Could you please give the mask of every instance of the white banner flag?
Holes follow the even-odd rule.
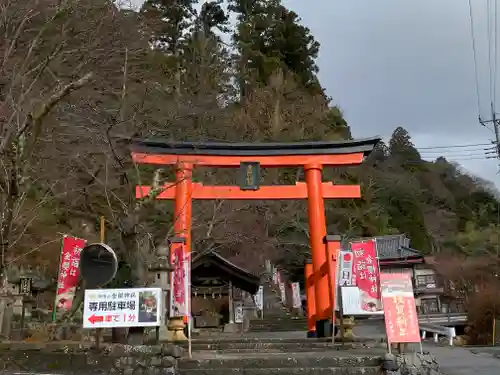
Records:
[[[286,294],[285,283],[280,281],[279,286],[281,296],[281,300],[284,305],[286,302]]]
[[[302,306],[300,290],[300,284],[297,282],[295,282],[291,284],[292,292],[292,298],[293,308],[301,308]]]
[[[263,310],[263,286],[260,286],[257,292],[254,296],[254,301],[257,309],[261,311]]]

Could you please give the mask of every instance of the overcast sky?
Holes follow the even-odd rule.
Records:
[[[478,110],[471,39],[468,0],[306,0],[283,0],[284,5],[297,12],[322,46],[318,61],[321,82],[335,102],[341,107],[355,137],[368,137],[378,135],[387,138],[398,125],[408,129],[417,148],[458,144],[479,144],[491,142],[494,132],[478,124]],[[486,26],[486,0],[474,0],[474,19],[478,54],[481,107],[482,116],[487,119],[489,106],[487,37]],[[491,180],[500,187],[500,175],[496,175],[498,164],[495,159],[459,161],[465,168],[481,177]],[[470,152],[448,151],[443,154],[461,159],[468,156],[477,157],[484,153],[478,148],[472,148]],[[439,156],[435,151],[421,150],[426,157]]]

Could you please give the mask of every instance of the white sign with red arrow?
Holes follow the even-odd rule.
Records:
[[[83,322],[83,328],[102,328],[125,327],[137,327],[160,326],[163,313],[162,292],[160,288],[135,288],[131,289],[93,289],[85,291]]]

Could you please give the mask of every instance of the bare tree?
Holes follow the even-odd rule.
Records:
[[[44,133],[52,126],[50,117],[59,106],[75,91],[80,89],[91,81],[94,72],[83,67],[72,71],[71,77],[64,79],[57,77],[56,62],[61,59],[68,47],[67,30],[71,22],[70,18],[66,16],[74,5],[71,1],[62,1],[43,5],[36,1],[20,2],[3,0],[0,9],[0,31],[3,37],[0,43],[0,167],[0,228],[1,270],[5,265],[5,258],[7,251],[17,244],[16,236],[22,236],[27,227],[16,228],[16,221],[20,215],[26,198],[36,187],[38,177],[36,173],[37,151]],[[61,37],[46,43],[57,31]]]

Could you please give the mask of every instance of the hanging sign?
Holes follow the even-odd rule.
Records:
[[[375,240],[370,240],[368,241],[357,242],[351,243],[351,247],[353,255],[353,284],[359,288],[360,292],[360,297],[361,309],[368,312],[383,312],[380,296],[379,283],[379,270],[377,257],[376,244]]]
[[[410,274],[401,273],[395,273],[393,274],[385,273],[380,276],[382,299],[384,310],[386,330],[389,343],[417,343],[421,340],[412,283]]]
[[[302,306],[301,296],[300,289],[300,284],[297,282],[295,282],[291,284],[292,294],[292,307],[296,309],[301,308]]]
[[[240,162],[240,190],[258,190],[260,185],[260,162]]]
[[[22,276],[20,277],[19,290],[19,294],[22,295],[31,295],[32,293],[32,277],[28,277]]]
[[[263,286],[259,286],[259,288],[257,292],[254,296],[254,302],[256,306],[257,310],[262,311],[263,309],[263,290],[264,292]]]
[[[57,283],[57,288],[54,309],[54,314],[63,313],[70,311],[75,294],[76,288],[79,282],[80,270],[80,254],[86,243],[86,240],[69,236],[64,236],[62,245]]]
[[[131,288],[129,289],[91,289],[85,290],[84,303],[83,324],[83,328],[103,328],[126,327],[136,327],[159,326],[162,314],[162,292],[161,288]]]
[[[172,262],[173,270],[171,273],[170,307],[170,317],[186,316],[190,316],[190,294],[191,296],[190,287],[190,258],[189,254],[185,254],[183,243],[173,243],[171,246],[173,247],[172,252],[173,257]]]

